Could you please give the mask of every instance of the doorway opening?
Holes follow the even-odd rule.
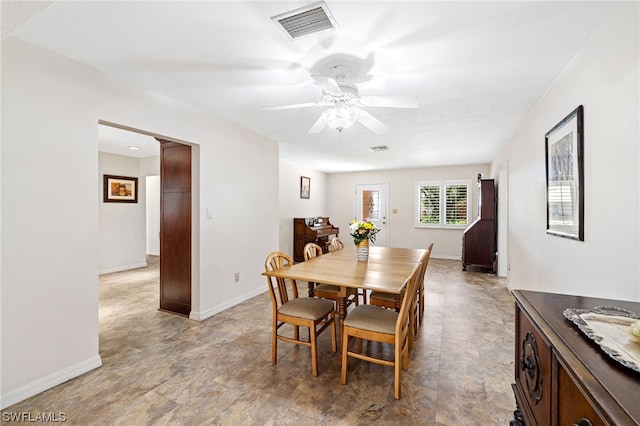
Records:
[[[165,277],[169,277],[175,286],[176,269],[179,275],[185,276],[184,271],[191,271],[193,267],[193,259],[198,257],[192,255],[192,210],[197,212],[197,208],[192,208],[194,197],[189,196],[186,202],[189,214],[184,218],[185,226],[171,229],[173,236],[183,233],[189,244],[183,249],[189,251],[189,256],[179,264],[174,261],[163,268],[161,242],[162,238],[161,227],[163,217],[169,209],[165,208],[163,213],[161,190],[163,179],[170,182],[176,168],[171,165],[163,173],[161,145],[181,146],[189,148],[188,160],[191,161],[191,144],[173,140],[164,136],[100,120],[98,124],[99,144],[99,180],[104,175],[130,176],[137,179],[138,202],[125,204],[113,203],[100,203],[99,212],[99,274],[128,270],[147,266],[147,259],[160,263],[159,296],[156,300],[162,308],[161,298],[167,299],[167,291],[163,291],[163,284]],[[190,272],[187,279],[181,282],[182,307],[180,312],[164,309],[188,317],[191,310],[192,281]],[[188,174],[179,176],[190,183],[197,181],[189,168]],[[196,155],[200,151],[194,150]]]
[[[108,191],[103,176],[109,175],[132,179],[127,182],[135,182],[130,189],[136,193],[136,202],[123,203],[113,202],[103,202],[104,194],[99,195],[99,236],[98,269],[100,274],[122,271],[147,266],[147,255],[159,255],[159,251],[148,252],[149,241],[154,237],[158,239],[158,233],[150,228],[149,215],[156,216],[159,209],[159,204],[155,205],[148,197],[150,188],[147,184],[147,177],[160,177],[159,158],[159,144],[152,136],[99,122],[98,127],[98,178],[101,191]]]

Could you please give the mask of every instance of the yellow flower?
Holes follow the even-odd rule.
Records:
[[[357,244],[362,241],[369,239],[372,243],[375,242],[376,234],[381,229],[376,228],[375,224],[366,219],[363,221],[352,220],[349,227],[351,232],[350,234],[354,239],[354,243]]]

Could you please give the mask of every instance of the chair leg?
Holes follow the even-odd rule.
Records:
[[[408,332],[407,334],[408,338],[408,345],[410,350],[413,349],[414,343],[414,333],[417,332],[416,325],[416,320],[417,322],[415,310],[410,313],[409,319]]]
[[[424,288],[424,282],[422,282],[421,284],[420,282],[419,297],[419,324],[421,324],[424,318],[425,307],[424,305],[425,301]]]
[[[272,336],[272,363],[274,366],[277,362],[277,321],[273,323]]]
[[[402,369],[401,366],[403,355],[402,357],[404,351],[401,350],[401,344],[397,343],[396,342],[394,350],[395,354],[394,365],[394,396],[396,400],[401,399],[401,373]]]
[[[409,316],[409,320],[407,336],[409,347],[411,350],[413,347],[413,338],[414,332],[413,334],[414,328],[413,323],[414,317],[414,313],[410,312]]]
[[[299,340],[300,339],[299,334],[299,326],[294,326],[294,338],[295,340]]]
[[[342,350],[341,363],[341,382],[343,385],[347,383],[347,378],[348,356],[347,354],[348,350],[349,337],[347,331],[343,329],[343,334],[341,352]]]
[[[311,346],[312,370],[313,376],[318,376],[318,363],[317,344],[316,325],[312,324],[309,329],[310,342]]]
[[[336,328],[335,323],[336,325],[335,316],[335,311],[330,314],[331,316],[331,323],[330,327],[332,342],[332,350],[334,353],[337,352],[337,343],[336,332]]]
[[[409,365],[409,352],[408,347],[404,346],[403,355],[403,369],[407,370]]]

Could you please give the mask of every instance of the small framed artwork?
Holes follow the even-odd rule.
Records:
[[[547,218],[547,234],[584,241],[584,144],[583,121],[583,106],[580,105],[554,127],[545,134],[546,184]]]
[[[129,177],[109,175],[103,175],[103,202],[130,203],[138,203],[138,197],[137,190],[138,184],[138,177]]]
[[[307,199],[311,198],[310,197],[310,179],[309,177],[301,176],[300,183],[300,198]]]

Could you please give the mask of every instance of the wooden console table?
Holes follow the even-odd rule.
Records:
[[[619,364],[602,351],[597,344],[582,333],[575,324],[564,317],[563,312],[566,308],[592,309],[597,306],[616,306],[630,310],[640,315],[640,303],[517,290],[513,292],[516,304],[515,382],[512,386],[515,395],[517,406],[511,426],[528,425],[553,426],[640,425],[640,373]]]

